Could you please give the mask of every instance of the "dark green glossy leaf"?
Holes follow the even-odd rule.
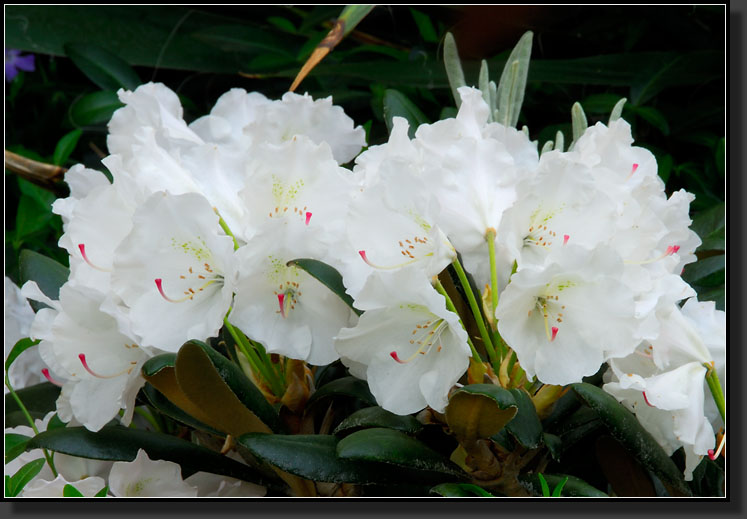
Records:
[[[299,258],[288,262],[288,266],[295,266],[305,271],[328,288],[352,309],[358,316],[363,313],[353,306],[354,302],[352,298],[346,293],[341,274],[335,269],[326,263],[313,259]]]
[[[39,340],[34,341],[29,338],[23,338],[18,341],[14,346],[8,355],[5,364],[5,371],[7,372],[12,364],[19,355],[28,349],[39,344]]]
[[[144,376],[149,377],[154,376],[163,369],[168,368],[174,368],[176,360],[176,353],[164,353],[151,358],[143,364],[141,370]]]
[[[563,448],[563,444],[561,438],[556,435],[548,433],[543,433],[543,442],[547,447],[554,461],[559,461],[562,453]]]
[[[175,405],[149,383],[146,383],[142,390],[146,397],[153,407],[163,414],[172,418],[182,423],[199,430],[205,431],[218,436],[224,436],[224,434],[216,429],[205,424],[190,415]]]
[[[284,471],[313,481],[367,484],[396,480],[399,471],[385,465],[342,459],[337,456],[336,451],[338,440],[334,435],[273,435],[258,433],[252,433],[240,436],[238,442],[258,458]]]
[[[355,432],[341,440],[337,445],[337,455],[341,458],[357,461],[364,461],[386,463],[409,469],[413,469],[430,473],[440,473],[444,478],[459,479],[466,477],[465,473],[456,465],[421,442],[399,431],[383,428],[372,428]]]
[[[383,427],[398,430],[410,434],[416,434],[422,430],[423,426],[418,420],[411,416],[400,416],[385,410],[377,406],[357,410],[341,422],[333,433],[349,432],[354,429],[377,427]]]
[[[7,428],[16,427],[20,425],[24,426],[28,426],[28,421],[24,413],[19,411],[6,412],[5,417],[5,427]],[[46,413],[35,411],[29,411],[29,414],[33,420],[39,420],[43,419],[46,415]]]
[[[180,348],[175,365],[176,378],[181,389],[187,397],[217,419],[221,423],[229,427],[234,425],[245,430],[223,429],[237,436],[240,433],[257,431],[261,424],[255,423],[255,418],[259,420],[273,431],[280,431],[281,425],[277,413],[260,391],[246,376],[237,365],[221,355],[209,346],[199,341],[193,340],[186,343]],[[233,406],[229,393],[224,392],[218,380],[205,370],[207,361],[213,366],[217,375],[237,400]],[[242,405],[253,414],[254,418],[235,405]],[[218,402],[214,401],[220,390],[222,394]]]
[[[252,26],[234,25],[211,26],[191,34],[196,39],[209,44],[215,48],[227,52],[239,52],[246,55],[269,54],[279,54],[289,57],[294,57],[296,46],[294,42],[295,38],[287,35],[281,36]]]
[[[25,447],[26,443],[31,437],[14,433],[5,433],[5,465],[11,461],[26,450]]]
[[[608,497],[608,495],[576,477],[568,475],[564,475],[544,474],[548,487],[556,488],[567,477],[567,482],[563,485],[561,495],[563,497]],[[533,493],[538,496],[542,496],[543,494],[541,482],[537,474],[525,474],[518,477],[519,481],[523,484]]]
[[[581,103],[585,112],[593,114],[605,114],[610,113],[616,104],[620,99],[619,95],[608,93],[604,93],[600,94],[593,94],[584,99]]]
[[[724,279],[714,279],[714,282],[709,282],[709,276],[725,269],[725,263],[726,257],[723,253],[718,255],[707,257],[693,263],[686,265],[682,275],[683,279],[692,285],[713,286],[724,282]]]
[[[620,442],[643,466],[661,478],[663,482],[670,484],[678,490],[688,495],[691,493],[685,482],[682,473],[653,437],[642,426],[635,416],[613,397],[597,387],[584,383],[572,384],[574,390],[590,408],[594,410],[616,440]]]
[[[692,220],[691,229],[703,240],[714,232],[724,228],[726,212],[725,203],[722,202],[704,211],[699,212]]]
[[[82,134],[81,129],[76,129],[63,136],[57,143],[53,156],[53,163],[57,165],[64,165],[74,150]]]
[[[11,477],[9,483],[6,479],[6,497],[16,497],[22,491],[26,484],[36,477],[43,467],[45,463],[45,459],[38,459],[28,463],[23,466]]]
[[[429,123],[428,119],[418,107],[408,99],[405,95],[398,91],[393,89],[386,89],[383,100],[383,112],[388,131],[391,133],[393,126],[393,117],[403,117],[409,122],[408,135],[412,139],[419,125]]]
[[[446,497],[496,497],[475,484],[465,483],[443,483],[445,484],[438,485],[430,490],[430,493]]]
[[[69,276],[69,269],[54,260],[36,252],[29,250],[22,250],[19,256],[19,265],[21,278],[24,283],[31,280],[36,282],[43,293],[53,300],[59,299],[59,289],[67,280]]]
[[[83,494],[72,485],[70,484],[66,484],[63,488],[63,497],[84,497]]]
[[[141,81],[137,74],[127,62],[115,54],[95,44],[87,43],[71,42],[64,45],[64,52],[82,72],[94,83],[102,89],[115,91],[121,88],[133,90],[140,85]]]
[[[49,421],[47,426],[47,430],[52,430],[66,426],[66,423],[62,421],[57,413],[55,413]]]
[[[357,398],[371,406],[377,405],[375,398],[371,393],[366,382],[350,375],[332,381],[317,389],[311,396],[307,403],[307,407],[324,398],[342,396]]]
[[[488,438],[498,433],[516,415],[518,408],[515,398],[511,392],[499,386],[488,384],[472,384],[460,388],[451,395],[446,411],[446,419],[453,433],[459,438],[467,440],[472,440],[480,438]]]
[[[669,135],[670,131],[669,124],[664,115],[658,110],[652,107],[639,107],[631,105],[627,108],[633,113],[637,115],[658,129],[664,135]]]
[[[16,391],[17,395],[29,411],[45,414],[56,409],[56,401],[60,394],[61,388],[48,382],[33,385]],[[21,411],[17,404],[10,394],[5,394],[5,409],[6,417],[11,413]],[[6,421],[6,427],[10,426]]]
[[[116,92],[105,90],[83,95],[74,102],[70,109],[69,115],[72,123],[77,126],[91,126],[108,122],[116,110],[124,105],[119,100]]]
[[[135,459],[139,449],[143,449],[151,459],[161,459],[178,463],[182,468],[182,476],[185,478],[198,471],[203,471],[236,478],[256,483],[263,484],[261,476],[250,467],[203,447],[182,439],[164,434],[117,426],[106,426],[94,433],[83,427],[69,427],[41,433],[28,442],[26,449],[44,448],[77,457],[113,461],[131,461]]]
[[[16,215],[16,222],[15,239],[20,244],[28,237],[46,228],[52,218],[51,208],[48,206],[41,205],[35,200],[27,196],[22,196],[19,202]]]
[[[543,431],[542,425],[537,415],[535,407],[530,395],[525,390],[518,388],[514,388],[509,390],[513,395],[518,406],[518,411],[516,415],[506,426],[506,428],[522,446],[532,449],[540,446],[543,439],[542,435]]]
[[[705,497],[723,497],[724,483],[725,472],[723,466],[720,466],[720,461],[714,461],[704,456],[700,463],[693,472],[693,479],[689,484],[696,496]]]

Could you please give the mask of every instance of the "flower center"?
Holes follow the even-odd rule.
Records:
[[[213,284],[223,286],[223,276],[214,272],[213,268],[208,262],[204,262],[201,267],[195,268],[191,266],[182,274],[179,275],[179,283],[183,286],[182,290],[183,296],[176,298],[169,297],[164,291],[162,278],[157,278],[154,280],[157,288],[161,296],[166,300],[173,303],[178,303],[194,299],[195,296],[202,292],[209,286]]]
[[[438,319],[434,321],[429,320],[422,324],[418,324],[412,331],[412,337],[409,341],[410,345],[418,345],[414,353],[404,360],[400,359],[396,351],[390,352],[390,356],[398,363],[403,364],[410,362],[419,355],[425,355],[434,345],[438,344],[436,352],[440,352],[442,348],[441,340],[440,340],[442,333],[448,328],[448,323],[443,319]]]
[[[287,281],[284,283],[279,285],[277,290],[273,293],[277,296],[279,308],[278,314],[279,312],[283,318],[286,318],[289,314],[291,310],[294,310],[299,298],[303,293],[299,290],[299,283],[292,281]]]
[[[536,310],[541,313],[543,319],[545,332],[548,342],[553,342],[556,338],[559,332],[561,323],[563,323],[564,313],[566,306],[562,304],[561,297],[562,292],[566,289],[576,285],[573,281],[568,280],[546,285],[546,294],[535,297],[535,306],[527,312],[530,318],[533,311]]]
[[[380,265],[371,261],[368,257],[366,250],[360,250],[359,254],[363,260],[370,266],[376,269],[387,270],[397,269],[434,255],[432,247],[427,236],[413,236],[412,239],[406,239],[403,241],[398,241],[398,248],[399,252],[404,258],[403,262],[391,265]]]

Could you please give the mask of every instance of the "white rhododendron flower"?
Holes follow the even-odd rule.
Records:
[[[580,381],[582,377],[594,374],[607,359],[629,355],[640,341],[632,293],[620,281],[623,265],[619,257],[605,248],[596,248],[590,251],[569,244],[550,257],[545,265],[540,267],[528,266],[512,276],[511,281],[500,297],[496,315],[501,336],[515,351],[523,369],[546,384],[563,385]]]
[[[255,236],[250,243],[237,251],[236,263],[238,267],[234,308],[228,318],[230,322],[248,335],[264,345],[268,352],[282,354],[294,359],[303,359],[314,365],[325,365],[339,358],[332,339],[342,327],[353,325],[356,316],[347,305],[332,291],[299,267],[287,264],[290,260],[307,257],[302,242],[292,247],[277,238],[284,227],[280,222],[273,227],[268,227],[263,234]]]
[[[409,275],[405,270],[386,278],[371,277],[363,292],[364,299],[371,302],[355,327],[343,329],[336,338],[336,347],[342,361],[354,376],[367,380],[371,391],[382,408],[401,415],[417,412],[428,406],[442,413],[446,407],[448,392],[468,368],[470,353],[466,334],[457,315],[446,309],[444,298],[433,289],[426,280]],[[379,303],[375,306],[376,295],[380,296]]]
[[[136,458],[130,462],[114,462],[109,477],[109,485],[111,494],[117,497],[159,497],[163,496],[176,497],[197,497],[198,488],[182,480],[181,465],[165,460],[151,460],[143,449],[139,449]]]
[[[197,497],[264,497],[266,493],[267,489],[260,485],[243,481],[233,478],[205,472],[197,472],[183,480],[189,485],[197,488]]]
[[[140,368],[149,356],[132,336],[121,332],[117,319],[101,310],[105,295],[93,289],[68,283],[61,287],[58,301],[51,300],[41,292],[35,282],[27,282],[22,289],[26,297],[45,303],[51,307],[38,311],[30,332],[33,339],[40,339],[39,353],[54,374],[62,379],[54,381],[64,387],[57,404],[62,421],[67,422],[74,418],[92,431],[97,431],[118,415],[119,409],[126,409],[121,422],[129,425],[134,408],[136,394],[145,382],[140,373]]]
[[[233,297],[233,284],[229,274],[232,270],[233,240],[222,232],[218,217],[204,197],[191,193],[175,196],[155,192],[134,214],[132,231],[122,242],[115,253],[112,287],[128,308],[133,331],[140,339],[141,345],[176,352],[183,343],[191,339],[203,340],[217,335]]]
[[[4,356],[6,360],[12,349],[18,341],[29,336],[30,328],[35,316],[34,312],[18,286],[6,275],[4,287]],[[41,370],[46,367],[39,355],[38,348],[32,347],[21,353],[13,362],[8,373],[9,380],[15,390],[21,389],[28,386],[43,382],[44,378]],[[4,392],[8,392],[7,386]]]

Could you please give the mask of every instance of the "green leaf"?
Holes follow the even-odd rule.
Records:
[[[385,410],[377,406],[358,410],[349,416],[340,423],[335,430],[333,434],[338,434],[342,432],[348,432],[354,429],[375,427],[395,429],[410,434],[416,434],[422,430],[423,426],[418,420],[413,417],[408,415],[400,416]]]
[[[231,24],[209,27],[196,32],[191,35],[196,39],[209,44],[215,48],[225,52],[239,52],[246,55],[277,54],[292,58],[295,57],[295,37],[290,37],[286,34],[280,35],[263,30],[253,26]]]
[[[706,210],[701,211],[694,217],[690,228],[703,240],[716,231],[725,227],[725,218],[726,212],[725,203],[721,202]]]
[[[664,135],[669,135],[670,131],[669,124],[664,115],[658,110],[652,107],[640,107],[629,104],[628,108],[631,112],[639,116],[656,128]]]
[[[136,89],[142,82],[137,74],[127,62],[115,54],[100,46],[92,43],[71,42],[64,45],[64,52],[82,72],[94,83],[102,89],[115,91],[121,88],[132,90]]]
[[[352,433],[337,444],[336,454],[341,458],[356,461],[364,461],[384,463],[393,465],[406,469],[414,469],[428,473],[440,474],[440,478],[457,479],[462,479],[467,476],[458,466],[421,442],[401,432],[392,429],[382,428],[371,428]]]
[[[370,12],[375,6],[371,5],[347,5],[343,10],[337,20],[344,22],[343,38],[349,34]]]
[[[22,467],[8,480],[6,475],[6,497],[16,497],[31,480],[39,474],[45,463],[45,459],[37,459],[26,464]]]
[[[466,85],[465,77],[455,40],[452,34],[448,32],[445,37],[444,42],[444,65],[448,80],[457,109],[461,106],[461,97],[457,89]]]
[[[593,94],[584,99],[581,103],[585,112],[595,114],[609,113],[613,110],[615,106],[620,100],[620,96],[615,94],[607,93],[603,93],[601,94]]]
[[[587,119],[582,106],[577,101],[572,107],[571,113],[572,123],[572,130],[573,140],[571,147],[583,134],[588,127]]]
[[[204,409],[216,423],[221,424],[218,428],[236,436],[246,432],[259,432],[279,431],[281,426],[277,413],[260,391],[246,376],[237,365],[221,355],[209,346],[199,341],[193,340],[184,344],[178,352],[175,364],[175,375],[179,386],[190,401]]]
[[[48,190],[34,184],[20,177],[17,177],[18,182],[18,186],[22,194],[27,196],[38,202],[39,205],[46,208],[51,211],[51,206],[55,199],[55,195]],[[24,150],[16,149],[9,150],[17,152],[20,155],[42,162],[46,161],[45,157],[41,157],[34,153],[23,153]]]
[[[32,340],[29,338],[23,338],[18,341],[14,346],[8,356],[5,363],[5,370],[7,373],[12,364],[19,355],[31,347],[36,346],[41,341],[37,340]]]
[[[522,446],[531,449],[537,448],[542,444],[543,438],[543,428],[538,416],[533,402],[529,393],[522,389],[518,388],[514,388],[509,390],[513,395],[518,406],[518,411],[516,415],[505,427]]]
[[[690,264],[686,265],[682,274],[682,278],[691,285],[698,285],[713,286],[724,282],[721,277],[709,279],[714,273],[724,271],[726,257],[723,253],[718,255],[707,257]]]
[[[16,391],[16,395],[20,398],[26,408],[31,411],[45,414],[56,409],[56,401],[60,394],[61,388],[45,381],[44,383],[33,385]],[[20,410],[17,403],[10,394],[5,394],[5,409],[6,417],[10,414]],[[6,418],[6,427],[11,427],[8,423]]]
[[[106,497],[109,491],[109,487],[108,486],[104,486],[101,490],[94,495],[94,497]]]
[[[715,79],[723,77],[723,65],[724,56],[723,52],[709,50],[692,52],[685,54],[672,54],[668,56],[662,56],[658,62],[640,63],[637,72],[637,81],[632,85],[631,92],[632,103],[637,106],[644,104],[666,88],[691,84],[702,84]]]
[[[31,439],[29,436],[13,433],[5,433],[5,465],[11,461],[26,450],[25,447],[27,442]]]
[[[549,487],[546,480],[543,475],[544,474],[538,473],[537,476],[539,479],[541,487],[542,492],[542,496],[546,497],[550,497],[550,492]]]
[[[621,98],[614,106],[611,111],[609,120],[608,125],[620,118],[625,104],[627,102],[627,98]]]
[[[353,299],[346,293],[341,274],[336,269],[325,263],[317,260],[311,259],[302,258],[292,260],[288,262],[288,266],[295,266],[303,270],[327,287],[353,310],[358,316],[363,313],[354,307]]]
[[[568,480],[568,476],[565,476],[557,485],[554,489],[552,493],[551,497],[560,497],[563,489]]]
[[[29,250],[22,250],[19,256],[19,261],[20,277],[24,284],[27,281],[35,281],[43,293],[52,300],[59,300],[59,288],[68,280],[69,274],[69,269],[54,260],[36,252]]]
[[[391,133],[393,126],[393,117],[403,117],[409,122],[408,136],[412,139],[419,125],[429,123],[428,119],[418,107],[408,99],[405,95],[398,91],[393,89],[386,89],[383,100],[383,112],[388,131]]]
[[[434,43],[438,42],[438,36],[429,16],[415,9],[410,8],[410,11],[417,26],[420,34],[424,42]]]
[[[431,488],[430,493],[447,497],[496,497],[475,484],[466,483],[444,483]]]
[[[543,477],[546,481],[547,487],[543,486],[538,474],[526,474],[518,476],[520,482],[536,495],[540,496],[545,495],[549,496],[549,486],[556,488],[567,478],[567,482],[562,486],[560,495],[564,497],[609,497],[608,495],[576,477],[568,475],[562,475],[544,474]],[[545,488],[547,489],[547,494],[544,494]]]
[[[715,153],[715,158],[717,169],[722,179],[725,175],[725,138],[721,138],[718,142]]]
[[[663,482],[668,483],[686,495],[691,495],[690,491],[684,480],[682,473],[653,437],[642,426],[635,416],[613,397],[597,387],[586,383],[572,384],[573,389],[590,408],[595,411],[615,439],[619,441],[643,466],[661,478]]]
[[[260,484],[265,484],[261,476],[252,468],[204,447],[170,435],[119,426],[106,426],[97,432],[88,431],[85,427],[69,427],[43,432],[31,439],[26,446],[27,450],[44,448],[72,456],[109,461],[131,461],[135,459],[139,449],[143,449],[151,459],[161,459],[178,463],[182,468],[182,477],[186,478],[196,472],[203,471],[236,478]]]
[[[109,121],[116,110],[124,106],[119,100],[116,92],[110,91],[99,91],[92,93],[83,95],[74,102],[70,109],[69,116],[73,125],[78,126],[91,126],[101,124]]]
[[[307,407],[325,398],[341,396],[354,397],[364,402],[370,406],[375,406],[377,403],[374,396],[371,393],[366,382],[350,375],[332,381],[319,388],[312,394],[307,403]]]
[[[563,447],[563,443],[560,437],[556,435],[548,433],[543,433],[543,442],[547,447],[551,455],[552,459],[556,462],[560,460],[560,456],[562,453]]]
[[[66,484],[63,488],[63,497],[84,497],[84,495],[72,485],[70,484]]]
[[[452,432],[459,438],[463,440],[472,440],[482,438],[489,438],[498,432],[517,415],[518,407],[514,395],[509,391],[501,387],[490,384],[472,384],[460,388],[451,395],[446,411],[446,420]]]
[[[21,196],[18,206],[16,216],[16,223],[15,238],[18,243],[22,243],[24,239],[46,228],[53,216],[49,206],[40,205],[37,201],[27,196]]]
[[[205,424],[192,416],[174,404],[159,391],[151,383],[146,383],[142,390],[143,393],[154,408],[165,415],[184,424],[196,429],[208,432],[217,436],[225,436],[225,434],[210,426]]]
[[[505,126],[516,127],[523,102],[529,68],[533,35],[532,31],[526,31],[510,54],[502,73],[498,86],[498,114],[495,120]]]
[[[376,464],[339,458],[336,453],[338,439],[332,435],[274,435],[258,433],[249,433],[240,437],[237,442],[245,447],[256,457],[284,471],[313,481],[343,483],[369,484],[390,481],[407,481],[401,471],[382,464]]]
[[[64,165],[74,150],[82,134],[81,129],[76,129],[63,136],[57,143],[53,156],[53,163],[56,165]]]

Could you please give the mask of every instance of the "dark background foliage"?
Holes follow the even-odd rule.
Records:
[[[622,116],[632,124],[635,141],[655,153],[668,193],[683,188],[697,196],[691,208],[695,228],[705,242],[698,252],[701,261],[687,268],[684,277],[698,289],[701,298],[715,300],[723,307],[724,258],[725,132],[725,6],[686,6],[378,6],[311,73],[298,90],[319,97],[331,95],[357,123],[366,126],[370,144],[382,143],[388,135],[384,115],[386,89],[397,89],[421,111],[420,119],[431,122],[455,112],[442,61],[443,35],[449,30],[455,35],[468,83],[476,85],[480,59],[488,60],[491,79],[497,82],[509,51],[527,29],[534,32],[532,62],[519,126],[526,125],[540,147],[560,129],[570,143],[570,107],[580,100],[590,124],[608,119],[610,109],[621,96],[629,99]],[[36,53],[36,71],[22,73],[5,89],[6,149],[50,163],[61,138],[77,128],[83,133],[63,162],[65,167],[80,162],[101,170],[100,158],[106,154],[106,121],[116,106],[115,86],[94,83],[67,55],[75,48],[102,48],[132,66],[139,82],[161,81],[181,95],[187,122],[208,112],[221,93],[236,87],[278,98],[284,93],[314,47],[327,33],[342,6],[225,6],[209,7],[151,6],[6,6],[6,47]],[[55,196],[6,173],[6,273],[19,282],[17,254],[26,247],[66,263],[66,257],[56,246],[62,225],[47,207]]]

